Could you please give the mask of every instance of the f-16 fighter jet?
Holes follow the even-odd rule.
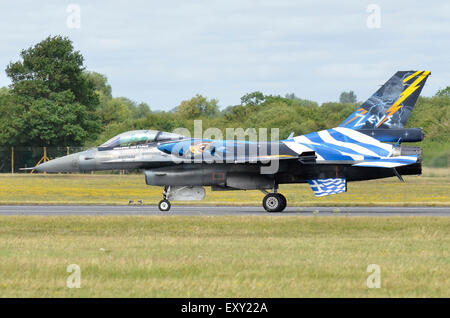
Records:
[[[352,114],[337,127],[299,136],[290,135],[286,140],[258,142],[234,140],[217,140],[198,138],[188,138],[177,134],[152,130],[131,131],[120,134],[98,147],[52,160],[34,167],[39,172],[81,172],[101,170],[140,169],[144,174],[147,185],[163,187],[163,198],[159,203],[160,211],[168,211],[171,206],[170,201],[181,200],[202,200],[205,195],[204,187],[210,186],[213,191],[232,190],[261,190],[265,195],[261,204],[269,212],[282,212],[287,204],[286,198],[278,191],[279,184],[308,183],[317,197],[347,192],[347,182],[366,180],[396,176],[403,182],[402,175],[421,175],[422,151],[421,147],[403,146],[404,142],[418,142],[424,138],[421,128],[403,128],[429,75],[430,71],[400,71],[395,74]]]

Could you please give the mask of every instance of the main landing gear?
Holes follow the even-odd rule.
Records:
[[[170,188],[170,186],[166,186],[164,187],[163,196],[163,200],[160,201],[158,205],[159,210],[165,212],[169,211],[171,207],[169,200],[167,200],[169,194]]]
[[[263,200],[263,206],[267,212],[281,212],[285,209],[287,205],[287,201],[284,195],[280,194],[281,193],[276,193],[276,189],[273,193],[268,193],[267,191],[263,190],[261,191],[266,194]]]

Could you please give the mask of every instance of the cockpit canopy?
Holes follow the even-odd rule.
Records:
[[[172,133],[158,131],[156,130],[136,130],[122,133],[112,138],[100,146],[99,147],[100,149],[104,148],[110,149],[118,147],[128,147],[142,145],[154,142],[159,142],[172,140],[176,140],[185,138],[184,136]]]

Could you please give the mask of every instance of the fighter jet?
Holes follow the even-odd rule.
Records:
[[[280,184],[308,183],[317,197],[347,192],[347,182],[396,176],[403,182],[402,175],[421,175],[422,151],[421,147],[403,146],[404,142],[417,142],[423,140],[422,128],[404,128],[405,124],[429,75],[430,71],[398,71],[352,114],[337,127],[299,136],[290,135],[287,139],[276,141],[263,141],[218,140],[186,137],[178,134],[153,130],[140,130],[125,132],[114,137],[98,147],[52,160],[34,167],[39,172],[82,172],[102,170],[140,169],[145,176],[145,180],[148,185],[163,187],[163,197],[159,204],[160,211],[169,211],[173,200],[202,200],[205,195],[204,187],[210,186],[213,191],[240,190],[261,190],[264,194],[262,205],[267,212],[282,212],[287,204],[287,200],[278,190]]]

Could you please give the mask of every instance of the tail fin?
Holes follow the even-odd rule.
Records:
[[[339,126],[354,129],[373,129],[380,128],[384,129],[395,128],[403,128],[413,108],[430,72],[428,71],[400,71],[395,74],[379,89]]]

